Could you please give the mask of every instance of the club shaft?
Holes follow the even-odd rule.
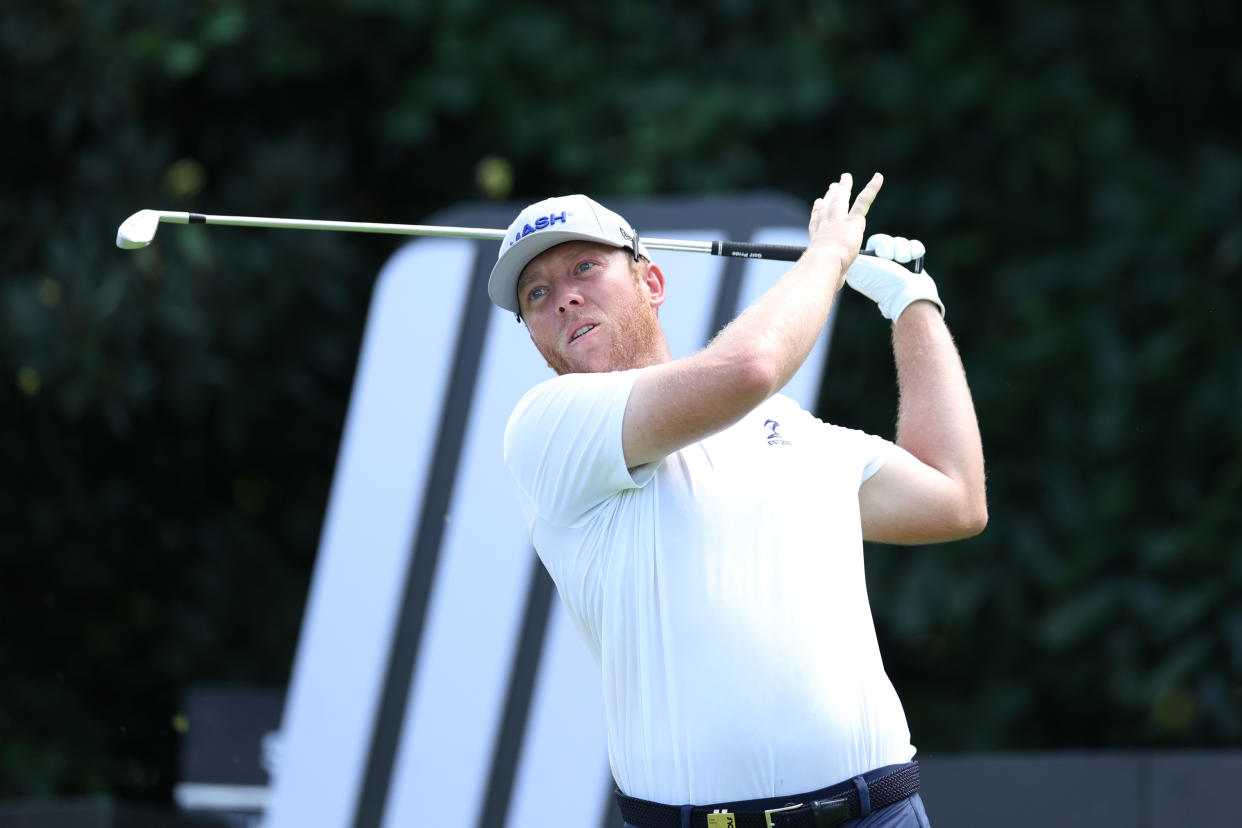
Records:
[[[179,224],[204,224],[222,226],[251,227],[274,229],[299,229],[442,237],[501,240],[505,231],[477,228],[380,223],[220,215],[193,213],[165,213],[160,216],[160,222]]]
[[[218,215],[187,212],[158,211],[158,222],[186,225],[194,224],[275,229],[298,229],[490,240],[503,240],[506,231],[494,229],[424,225]],[[765,259],[783,261],[797,261],[805,250],[805,246],[743,242],[683,240],[642,237],[641,242],[649,249],[677,252],[687,252],[753,259]],[[922,259],[911,263],[915,272],[921,271]],[[862,255],[875,255],[867,251],[861,251]]]
[[[503,240],[506,231],[495,229],[424,225],[321,220],[163,212],[159,221],[173,224],[195,224],[276,229],[300,229],[492,240]],[[795,260],[805,251],[805,246],[787,245],[759,245],[751,243],[665,239],[642,237],[641,241],[647,248],[666,251],[703,253],[758,258]]]

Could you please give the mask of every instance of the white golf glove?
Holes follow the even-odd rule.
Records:
[[[864,250],[874,252],[873,256],[859,255],[847,271],[846,282],[853,288],[876,302],[883,316],[895,322],[908,305],[919,300],[928,300],[937,305],[943,317],[945,312],[934,282],[927,272],[914,273],[903,265],[923,257],[926,251],[921,241],[879,234],[868,237]]]

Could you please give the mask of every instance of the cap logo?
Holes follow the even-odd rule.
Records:
[[[567,211],[562,211],[559,213],[554,213],[547,216],[541,216],[533,221],[533,225],[529,222],[524,225],[520,230],[516,232],[514,238],[508,243],[511,246],[526,236],[537,231],[547,229],[553,226],[558,222],[563,224],[567,223]]]

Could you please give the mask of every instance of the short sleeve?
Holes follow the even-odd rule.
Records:
[[[871,477],[882,468],[896,447],[891,441],[878,436],[859,432],[858,444],[864,459],[864,463],[859,484],[865,483]]]
[[[574,525],[593,508],[620,490],[638,487],[625,464],[622,436],[622,424],[628,398],[637,374],[633,371],[606,373],[568,374],[545,381],[528,392],[519,402],[508,420],[504,441],[505,462],[514,479],[529,520],[536,516],[559,525]]]

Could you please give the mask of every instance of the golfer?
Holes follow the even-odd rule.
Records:
[[[786,274],[698,353],[672,360],[657,314],[666,297],[666,278],[626,220],[581,194],[548,199],[525,208],[509,228],[488,285],[491,300],[524,320],[534,345],[556,374],[524,395],[508,422],[503,447],[533,544],[601,671],[611,767],[625,824],[637,828],[747,828],[751,826],[927,826],[905,713],[882,664],[867,597],[862,554],[864,540],[913,545],[977,535],[987,520],[981,439],[963,370],[932,279],[894,262],[909,258],[913,244],[902,238],[871,237],[877,256],[859,256],[867,213],[883,182],[877,173],[851,203],[852,179],[845,174],[813,205],[807,250]],[[896,442],[822,422],[780,392],[811,351],[845,282],[875,300],[892,327],[900,396]]]

